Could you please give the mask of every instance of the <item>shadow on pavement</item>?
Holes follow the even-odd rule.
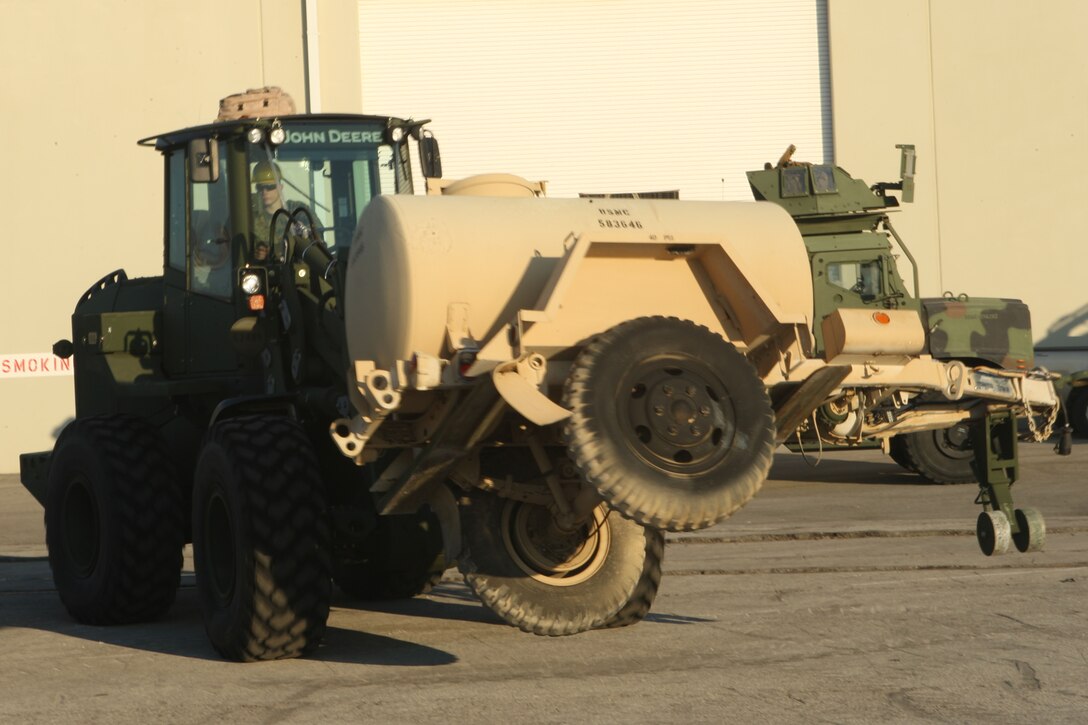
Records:
[[[348,609],[377,612],[439,620],[452,620],[509,626],[487,608],[483,606],[464,582],[456,581],[443,581],[432,589],[428,595],[408,599],[368,601],[352,599],[338,591],[334,594],[333,605]]]
[[[454,664],[459,660],[454,654],[439,649],[369,633],[336,627],[329,627],[318,651],[306,659],[354,664],[400,666],[436,666]]]
[[[6,595],[0,614],[0,631],[9,628],[34,629],[93,642],[142,651],[208,661],[225,662],[215,651],[205,635],[195,589],[182,586],[175,602],[165,618],[151,623],[115,626],[96,626],[80,624],[70,618],[55,591],[40,591]],[[451,664],[457,661],[457,656],[443,650],[370,633],[330,626],[318,651],[305,659],[355,664],[405,666],[431,666]]]
[[[361,611],[369,611],[439,620],[453,620],[505,626],[511,626],[481,604],[468,586],[461,580],[446,580],[437,585],[428,595],[405,600],[377,601],[360,601],[348,599],[341,594],[334,596],[334,605]],[[662,624],[689,624],[710,622],[715,620],[652,612],[645,617],[644,622]]]
[[[907,471],[889,459],[884,461],[867,460],[859,457],[854,460],[848,459],[851,454],[836,451],[833,459],[829,455],[790,453],[779,450],[776,454],[768,479],[774,481],[788,481],[800,483],[836,483],[878,485],[932,485],[913,472]]]

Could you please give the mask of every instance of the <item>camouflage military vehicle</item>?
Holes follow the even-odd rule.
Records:
[[[1026,371],[1034,366],[1029,308],[1019,300],[946,295],[940,298],[921,298],[918,293],[918,266],[906,245],[892,227],[888,214],[898,208],[900,200],[886,192],[898,190],[906,203],[914,200],[914,146],[901,145],[901,181],[870,186],[836,166],[792,162],[793,145],[775,165],[747,174],[756,199],[777,203],[793,215],[804,239],[812,272],[814,321],[819,322],[838,309],[913,311],[920,316],[926,336],[923,351],[935,359],[1003,370]],[[969,424],[962,421],[948,427],[881,437],[893,460],[930,481],[940,483],[962,483],[976,480]],[[868,446],[877,442],[865,436],[858,413],[859,405],[847,396],[825,402],[793,434],[786,444],[795,450]],[[900,406],[926,406],[932,395],[902,395]],[[913,278],[908,286],[900,273],[897,258],[900,254],[909,260]],[[816,353],[822,353],[826,345],[819,323],[813,326]],[[1045,436],[1049,434],[1053,419],[1046,420]]]
[[[161,616],[175,597],[184,542],[192,540],[200,606],[211,644],[226,657],[245,661],[289,657],[314,650],[324,634],[332,583],[361,598],[419,594],[454,561],[480,600],[509,623],[535,634],[560,635],[635,623],[648,613],[660,583],[665,531],[696,530],[721,521],[749,500],[766,480],[779,428],[789,434],[828,400],[845,399],[868,437],[970,424],[989,451],[978,537],[985,553],[1039,547],[1045,531],[1041,516],[1011,503],[1016,448],[1007,424],[1024,408],[1055,403],[1049,380],[930,358],[917,309],[838,309],[823,322],[819,347],[811,339],[813,286],[805,244],[792,218],[775,204],[541,198],[543,187],[506,174],[442,181],[437,144],[422,122],[375,116],[294,114],[269,100],[232,104],[216,122],[144,139],[163,156],[165,174],[163,275],[135,280],[119,269],[98,280],[78,300],[72,318],[73,339],[54,348],[74,357],[76,416],[50,452],[22,456],[22,481],[44,505],[50,562],[61,599],[75,619],[102,625]],[[430,195],[413,196],[409,148],[414,138]],[[274,207],[267,228],[255,217]]]

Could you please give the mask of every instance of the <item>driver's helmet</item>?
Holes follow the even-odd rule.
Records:
[[[281,177],[280,170],[277,164],[266,160],[255,163],[251,175],[251,181],[254,185],[263,184],[278,184]]]

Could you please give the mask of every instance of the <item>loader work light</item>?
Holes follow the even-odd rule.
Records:
[[[242,277],[241,284],[241,288],[246,294],[251,295],[258,293],[261,289],[261,281],[259,276],[255,274],[247,274]]]
[[[287,133],[283,127],[277,125],[272,128],[269,133],[269,141],[274,145],[279,145],[285,142],[287,137]]]
[[[247,130],[246,136],[248,141],[253,144],[258,144],[264,139],[264,133],[262,129],[254,127]]]

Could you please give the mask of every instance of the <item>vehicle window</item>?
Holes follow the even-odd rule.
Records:
[[[175,150],[167,156],[168,189],[167,246],[168,250],[167,263],[172,268],[184,271],[186,267],[186,199],[185,176],[185,156],[183,151]]]
[[[219,297],[230,298],[232,289],[231,278],[231,254],[227,162],[228,153],[225,142],[219,142],[220,175],[218,181],[211,183],[189,183],[190,214],[189,219],[190,254],[189,283],[191,290]]]
[[[882,283],[881,266],[878,260],[863,262],[832,262],[827,265],[827,278],[831,284],[859,295],[865,301],[874,299],[882,294]]]
[[[345,249],[349,246],[362,210],[375,195],[395,192],[391,149],[382,143],[383,128],[372,124],[360,125],[338,124],[287,125],[287,142],[279,146],[253,145],[249,147],[249,187],[251,198],[251,246],[256,259],[259,247],[266,246],[274,255],[281,244],[288,216],[304,224],[310,216],[316,235],[332,249]],[[277,229],[271,228],[274,217]]]
[[[394,154],[391,146],[386,145],[378,148],[378,163],[380,182],[380,194],[391,194],[396,193],[396,188],[394,162]]]
[[[331,150],[310,148],[303,151],[281,150],[274,159],[258,158],[250,164],[250,177],[253,242],[255,249],[263,244],[274,250],[280,243],[289,217],[298,223],[307,225],[311,218],[316,234],[330,247],[349,247],[361,210],[379,192],[378,149]],[[277,216],[278,209],[285,212]]]

